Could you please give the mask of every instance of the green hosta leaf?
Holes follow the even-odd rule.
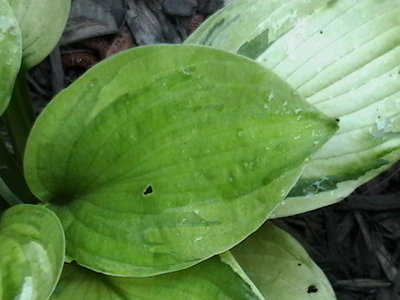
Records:
[[[117,300],[139,300],[137,299],[166,300],[170,299],[179,300],[198,300],[209,299],[232,300],[240,299],[243,300],[261,300],[246,282],[228,265],[223,263],[217,256],[188,269],[168,274],[145,278],[125,278],[109,276],[93,272],[73,264],[66,264],[59,283],[50,300],[66,300],[75,299],[96,300],[100,299]]]
[[[22,53],[21,38],[17,20],[16,20],[12,10],[6,0],[0,0],[0,115],[3,113],[8,105],[12,92],[14,83],[21,64],[21,57]]]
[[[272,300],[288,300],[319,299],[327,300],[336,299],[330,283],[324,274],[308,255],[299,243],[287,233],[271,224],[266,223],[259,230],[237,246],[231,250],[232,255],[245,273],[263,295],[265,297]]]
[[[3,299],[3,288],[1,280],[0,283],[0,299]],[[3,278],[3,276],[1,272],[1,268],[0,270],[0,278]]]
[[[338,201],[350,193],[361,184],[375,176],[399,159],[400,139],[400,8],[398,0],[359,0],[278,1],[236,0],[211,18],[190,37],[187,42],[208,45],[235,52],[252,58],[277,74],[297,90],[310,103],[329,116],[340,119],[340,128],[332,139],[313,155],[296,187],[291,193],[287,206],[276,211],[276,216],[282,216],[317,208]]]
[[[264,68],[243,57],[206,47],[169,45],[137,48],[103,62],[88,72],[66,90],[57,96],[38,119],[27,145],[25,161],[25,173],[32,191],[42,200],[51,202],[50,208],[58,214],[66,231],[68,257],[92,269],[114,275],[148,276],[187,267],[232,247],[261,225],[296,181],[298,170],[291,171],[289,175],[281,175],[300,166],[306,157],[326,141],[336,128],[335,124],[305,103],[282,81]]]
[[[22,299],[41,300],[48,299],[54,288],[60,276],[64,260],[65,243],[63,231],[60,223],[56,216],[49,210],[40,206],[26,205],[18,205],[9,209],[2,214],[0,218],[0,293],[0,299]]]
[[[25,69],[29,69],[40,62],[50,53],[57,43],[60,38],[66,24],[71,4],[71,0],[42,0],[38,1],[24,0],[7,0],[13,9],[20,26],[22,35],[23,53],[23,65]]]

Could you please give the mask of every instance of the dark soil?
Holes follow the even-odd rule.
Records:
[[[341,203],[303,214],[274,221],[298,239],[329,278],[336,292],[338,299],[361,300],[377,299],[382,300],[399,300],[400,282],[400,193],[398,188],[400,181],[399,164],[371,182],[361,187]],[[42,63],[31,71],[28,77],[37,113],[49,102],[54,95],[67,86],[94,64],[111,55],[137,45],[164,43],[180,43],[210,15],[223,5],[223,1],[213,0],[113,0],[107,1],[85,0],[73,0],[74,5],[67,28],[60,43],[49,57]]]

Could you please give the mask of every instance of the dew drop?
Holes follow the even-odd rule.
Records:
[[[275,92],[271,91],[268,96],[268,100],[270,101],[274,99],[274,93]]]

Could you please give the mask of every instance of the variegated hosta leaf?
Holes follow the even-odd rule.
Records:
[[[10,6],[6,0],[0,0],[0,116],[4,112],[8,105],[12,92],[15,80],[20,67],[22,53],[21,36],[17,21]]]
[[[328,119],[303,101],[281,80],[261,66],[243,57],[207,47],[176,45],[137,48],[107,60],[93,68],[53,100],[36,122],[28,142],[25,159],[25,174],[31,189],[40,199],[52,203],[48,206],[58,214],[66,231],[68,257],[94,270],[115,275],[148,276],[185,268],[232,247],[258,228],[291,188],[299,175],[298,169],[307,157],[331,136],[336,129],[336,122]]]
[[[62,227],[57,217],[49,210],[43,207],[30,205],[17,205],[4,212],[0,217],[0,299],[16,299],[43,300],[48,299],[56,285],[60,275],[64,261],[65,243],[63,231]]]
[[[20,26],[22,35],[23,53],[23,67],[28,70],[43,60],[53,49],[60,38],[66,24],[71,4],[71,0],[42,0],[38,1],[26,0],[7,0],[13,9]]]
[[[217,256],[188,269],[168,274],[145,278],[126,278],[109,276],[91,271],[73,264],[66,264],[59,283],[50,300],[69,300],[74,299],[97,300],[136,300],[140,299],[163,300],[199,300],[208,299],[231,300],[263,300],[263,298],[258,296],[257,292],[252,290],[251,285],[247,283],[228,265],[221,261]]]
[[[286,205],[276,211],[276,217],[293,214],[317,208],[340,200],[360,185],[383,171],[400,158],[400,135],[400,2],[396,0],[327,0],[305,1],[301,0],[281,1],[235,0],[204,24],[188,39],[187,43],[203,44],[235,52],[252,58],[277,74],[295,88],[309,102],[329,116],[340,119],[340,129],[331,140],[312,156],[295,188],[291,193]]]
[[[305,299],[328,300],[332,300],[336,299],[332,288],[328,280],[324,274],[308,255],[301,245],[292,237],[287,233],[267,222],[257,231],[240,244],[231,250],[232,255],[244,272],[266,299],[275,300],[301,300]]]

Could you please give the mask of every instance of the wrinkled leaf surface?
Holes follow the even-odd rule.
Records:
[[[299,168],[307,156],[318,148],[336,129],[336,124],[302,101],[289,87],[273,74],[246,58],[206,47],[169,45],[137,48],[105,61],[92,69],[67,89],[56,97],[39,118],[28,141],[25,160],[26,177],[32,191],[41,199],[51,203],[50,207],[60,217],[66,232],[68,257],[92,269],[114,275],[147,276],[176,270],[187,267],[232,247],[260,226],[290,189],[298,177],[298,169],[282,176],[287,171]]]
[[[400,137],[400,8],[398,0],[363,0],[335,1],[327,0],[305,1],[301,0],[287,1],[276,1],[238,0],[233,2],[205,23],[186,42],[212,46],[241,54],[252,58],[277,74],[292,86],[310,103],[329,116],[340,119],[340,128],[332,139],[313,155],[295,188],[291,193],[287,206],[276,211],[276,217],[302,212],[336,202],[349,194],[357,187],[386,169],[399,159]]]

